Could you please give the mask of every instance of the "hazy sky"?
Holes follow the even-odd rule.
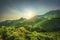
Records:
[[[30,18],[34,16],[35,15],[41,15],[51,10],[53,10],[60,9],[60,0],[0,0],[0,20],[4,20],[17,19],[21,17],[25,17],[25,18],[29,17]]]

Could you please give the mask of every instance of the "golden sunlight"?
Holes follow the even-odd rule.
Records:
[[[2,21],[9,20],[16,20],[22,18],[20,16],[16,16],[14,17],[1,17],[0,20],[4,20]]]
[[[25,14],[24,18],[29,19],[30,19],[35,16],[35,13],[31,10],[25,10]]]

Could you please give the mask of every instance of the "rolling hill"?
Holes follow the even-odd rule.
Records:
[[[8,20],[0,22],[0,40],[60,40],[60,10],[55,10],[51,11],[46,13],[47,14],[41,15],[37,15],[30,19],[31,20],[25,20],[27,19],[23,18],[16,20]]]
[[[8,20],[1,22],[0,21],[0,26],[16,26],[14,27],[18,26],[16,27],[21,26],[27,26],[32,25],[33,27],[34,28],[39,27],[41,29],[42,28],[47,31],[59,31],[60,29],[60,24],[59,26],[60,22],[60,10],[55,10],[51,11],[46,13],[47,14],[41,15],[37,15],[30,19],[31,20],[25,20],[27,19],[23,18],[16,20]]]

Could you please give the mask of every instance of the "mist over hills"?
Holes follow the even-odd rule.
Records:
[[[0,27],[3,26],[13,26],[17,27],[21,26],[28,27],[31,25],[32,27],[36,29],[38,28],[40,29],[35,31],[42,31],[40,30],[49,31],[59,31],[60,29],[60,24],[59,26],[60,22],[60,10],[54,10],[52,11],[45,13],[47,14],[41,15],[37,15],[30,19],[31,20],[24,19],[26,18],[21,18],[17,20],[8,20],[1,22],[0,23]]]

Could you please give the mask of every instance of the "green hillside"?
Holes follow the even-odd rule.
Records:
[[[8,20],[0,22],[0,40],[60,40],[60,10],[55,10],[51,11],[46,13],[47,14],[41,15],[37,15],[32,18],[29,20],[28,20],[24,18],[23,18],[16,20]]]

